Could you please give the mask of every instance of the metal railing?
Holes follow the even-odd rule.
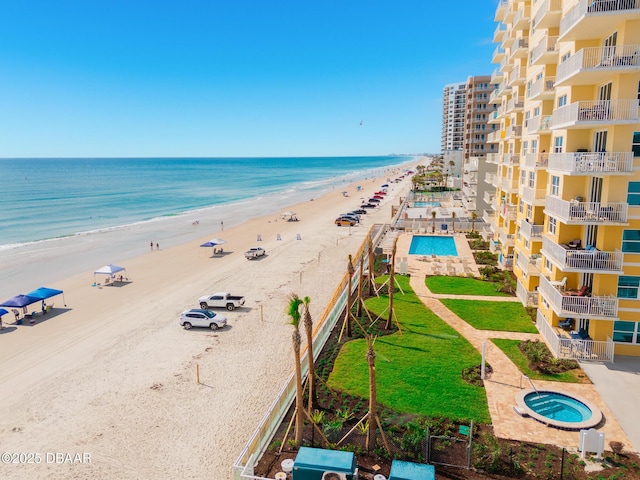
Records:
[[[557,218],[566,223],[602,224],[613,223],[626,223],[628,215],[628,204],[620,202],[586,202],[568,201],[552,195],[547,195],[545,199],[545,213]]]
[[[553,94],[555,87],[555,77],[548,76],[539,79],[533,82],[528,92],[528,98],[533,99],[539,95],[544,93]]]
[[[576,102],[560,107],[553,111],[552,120],[554,127],[560,128],[565,124],[588,123],[605,121],[609,122],[638,121],[639,117],[638,115],[639,101],[636,99],[623,99],[619,100],[602,100],[582,101]]]
[[[577,250],[567,249],[556,243],[548,237],[544,237],[542,244],[542,253],[548,258],[558,265],[562,271],[578,271],[583,272],[592,271],[623,272],[624,253],[620,251]]]
[[[640,67],[640,45],[625,45],[623,46],[599,47],[590,47],[581,49],[562,63],[557,66],[557,74],[558,83],[584,69],[618,69],[621,67]]]
[[[534,205],[540,205],[544,201],[546,194],[546,189],[537,189],[526,186],[521,186],[521,195],[524,201],[529,204]]]
[[[618,311],[618,299],[612,295],[604,296],[594,296],[590,297],[564,294],[547,280],[545,276],[540,276],[540,282],[539,291],[552,307],[557,315],[565,317],[573,317],[578,316],[582,318],[616,319]]]
[[[520,225],[520,234],[528,240],[536,240],[541,241],[543,232],[544,228],[544,225],[538,225],[530,223],[525,220],[523,220]]]
[[[531,50],[530,59],[531,64],[535,64],[544,54],[551,53],[557,53],[557,46],[558,36],[546,36]]]
[[[608,335],[606,341],[596,341],[588,339],[575,339],[563,337],[556,334],[555,330],[547,321],[543,314],[538,309],[536,320],[536,326],[539,331],[545,340],[550,349],[557,358],[564,359],[570,359],[580,361],[602,361],[613,362],[615,353],[615,345],[612,339]]]
[[[580,173],[590,174],[597,173],[609,173],[613,174],[622,173],[631,173],[633,166],[633,152],[569,152],[565,153],[549,153],[549,169],[573,174]]]
[[[560,36],[564,35],[576,25],[585,15],[600,14],[604,13],[621,12],[625,10],[631,10],[640,9],[640,0],[580,0],[577,5],[570,9],[560,21]]]
[[[529,153],[525,154],[523,168],[531,168],[535,169],[540,168],[546,168],[548,165],[548,153]],[[533,117],[538,119],[541,117]],[[531,118],[530,123],[532,119]]]
[[[523,283],[517,278],[516,296],[521,302],[524,307],[538,307],[538,292],[536,291],[531,292],[527,290]]]

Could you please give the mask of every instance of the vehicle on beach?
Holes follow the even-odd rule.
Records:
[[[377,191],[379,192],[375,192],[374,195],[387,195],[387,192],[385,191]]]
[[[367,214],[367,211],[365,209],[361,208],[359,209],[357,209],[350,213],[359,214],[357,215],[362,215]]]
[[[266,252],[263,248],[259,247],[252,247],[244,254],[245,258],[249,259],[249,260],[258,258],[259,257],[263,256],[267,253]]]
[[[225,326],[227,323],[226,317],[206,309],[190,309],[192,310],[187,310],[181,313],[179,320],[180,325],[184,327],[187,331],[193,327],[202,327],[209,328],[214,331]]]
[[[353,220],[357,223],[360,223],[360,217],[359,215],[351,214],[341,214],[336,218],[345,218],[349,220]]]
[[[354,226],[356,223],[356,221],[352,219],[344,218],[338,218],[333,222],[338,226]]]
[[[377,206],[377,204],[373,203],[363,203],[361,206],[361,208],[365,209],[372,208],[376,208]]]
[[[372,203],[378,203],[382,200],[381,199],[373,197],[367,200],[369,201],[367,202]]]
[[[228,292],[217,292],[212,295],[200,297],[198,301],[202,309],[219,308],[225,308],[230,311],[243,306],[245,302],[244,296],[233,296]]]

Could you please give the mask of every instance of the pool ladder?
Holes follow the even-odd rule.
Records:
[[[539,395],[539,393],[537,389],[530,378],[526,375],[523,375],[523,376],[530,384],[536,393]]]

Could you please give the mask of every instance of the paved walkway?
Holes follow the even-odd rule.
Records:
[[[491,338],[520,339],[543,339],[539,334],[477,330],[449,310],[440,302],[438,298],[455,298],[497,301],[518,301],[517,299],[503,300],[510,297],[473,297],[461,295],[433,295],[425,285],[425,276],[431,272],[427,262],[421,261],[410,255],[408,261],[411,287],[425,305],[460,333],[481,353],[484,342],[486,350],[486,360],[493,368],[492,378],[485,380],[485,386],[490,414],[496,437],[536,443],[553,444],[569,448],[577,449],[579,442],[579,432],[570,432],[548,427],[530,418],[520,417],[514,410],[516,394],[523,388],[531,388],[521,372],[502,351],[491,342]],[[593,384],[574,384],[536,380],[535,384],[537,388],[549,388],[576,395],[594,403],[601,409],[606,423],[598,430],[605,433],[606,449],[610,441],[617,440],[630,447],[630,442],[612,413],[604,402]],[[405,234],[398,238],[398,252],[408,252],[411,235]],[[471,255],[466,239],[457,238],[455,243],[461,255]],[[463,242],[469,253],[457,246]],[[477,273],[477,265],[471,266]]]

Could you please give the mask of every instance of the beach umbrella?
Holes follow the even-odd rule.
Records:
[[[220,245],[226,243],[227,243],[227,241],[219,238],[214,238],[209,241],[209,242],[213,244],[214,246],[216,245]]]
[[[200,247],[214,247],[216,244],[209,241],[200,245]]]
[[[40,299],[26,295],[19,294],[1,303],[0,302],[0,306],[7,307],[25,307],[33,303],[40,301]]]

